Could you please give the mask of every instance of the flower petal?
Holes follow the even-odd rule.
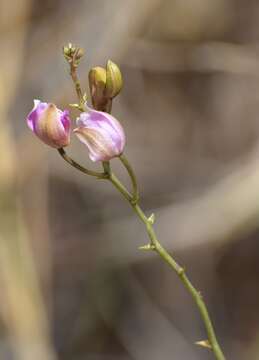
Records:
[[[61,112],[61,121],[63,125],[66,132],[67,134],[70,130],[71,126],[71,121],[69,116],[69,112],[68,110],[64,110],[63,113],[60,109],[59,111]]]
[[[116,148],[114,148],[112,140],[102,129],[97,129],[81,127],[74,129],[74,133],[78,136],[79,140],[87,146],[89,151],[89,155],[92,161],[107,161],[114,157],[120,155]]]
[[[42,111],[48,106],[47,103],[44,103],[39,100],[35,99],[34,102],[34,106],[30,113],[29,114],[27,118],[27,123],[29,127],[33,132],[34,130],[34,125],[37,120],[37,119]]]
[[[59,115],[58,110],[54,104],[49,104],[45,110],[41,113],[38,119],[34,123],[34,129],[35,133],[42,141],[51,146],[55,148],[59,148],[68,145],[69,141],[69,137],[67,133]]]
[[[81,141],[89,148],[90,156],[91,160],[96,161],[106,161],[111,159],[121,154],[124,148],[125,144],[125,136],[124,131],[120,123],[111,115],[107,113],[95,110],[90,108],[86,105],[88,112],[84,112],[80,114],[79,118],[77,118],[77,124],[78,128],[74,130],[80,141]]]

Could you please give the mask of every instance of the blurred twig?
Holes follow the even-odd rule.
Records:
[[[7,330],[9,339],[16,358],[21,360],[38,359],[54,359],[55,356],[50,344],[48,319],[40,288],[38,271],[35,265],[31,246],[19,200],[17,196],[17,187],[19,183],[19,173],[23,171],[16,156],[16,150],[15,143],[11,134],[11,125],[8,113],[12,103],[20,76],[21,68],[24,52],[24,42],[28,21],[20,23],[19,30],[15,37],[8,38],[9,42],[2,42],[1,76],[2,80],[0,91],[0,120],[1,124],[0,143],[1,150],[0,155],[1,170],[0,179],[0,210],[1,214],[0,225],[0,280],[2,288],[0,311]],[[7,14],[13,14],[12,9],[18,7],[22,11],[21,18],[28,20],[30,9],[30,1],[23,1],[23,7],[18,6],[18,1],[12,2],[5,1],[4,5]]]

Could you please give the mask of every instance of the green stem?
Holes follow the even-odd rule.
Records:
[[[210,346],[217,360],[225,360],[225,357],[218,343],[214,329],[206,306],[199,291],[197,291],[188,278],[184,270],[175,260],[163,247],[158,240],[153,227],[152,221],[149,220],[144,213],[137,203],[132,202],[132,198],[133,197],[129,198],[129,193],[117,178],[111,171],[110,173],[109,180],[125,198],[130,204],[133,209],[140,219],[145,225],[150,241],[150,245],[144,248],[156,251],[160,256],[176,273],[182,282],[193,298],[197,306],[206,329]]]
[[[102,163],[104,171],[109,177],[111,172],[110,162],[108,161],[103,161]]]
[[[139,200],[139,192],[138,188],[137,181],[134,171],[131,165],[124,154],[121,154],[119,157],[120,160],[126,169],[130,177],[132,185],[132,202],[136,204]]]
[[[83,93],[81,89],[81,87],[79,79],[77,75],[77,68],[76,57],[78,49],[77,50],[74,55],[69,64],[70,64],[70,74],[74,84],[78,99],[79,99],[79,105],[78,109],[83,112],[85,110]]]
[[[185,287],[189,292],[193,298],[199,310],[202,319],[205,325],[209,341],[209,344],[217,360],[225,360],[224,355],[218,343],[208,311],[200,293],[195,288],[190,281],[185,273],[185,271],[161,245],[156,236],[153,226],[154,218],[147,218],[145,214],[139,206],[138,201],[139,196],[136,178],[133,170],[127,159],[121,154],[120,159],[127,170],[131,179],[133,190],[133,196],[128,191],[115,175],[112,173],[109,162],[103,162],[104,173],[100,173],[89,170],[83,167],[70,158],[65,152],[63,148],[59,148],[58,151],[65,161],[83,173],[94,176],[100,179],[108,179],[124,197],[129,203],[140,219],[145,225],[151,243],[147,246],[144,246],[143,248],[156,251],[161,257],[177,274]],[[76,56],[75,52],[73,59],[70,59],[70,71],[72,79],[74,83],[79,102],[79,110],[84,111],[84,99],[76,70],[77,69]],[[111,105],[105,110],[110,113],[111,109]]]
[[[111,172],[109,179],[117,189],[121,189],[119,190],[122,194],[127,200],[130,204],[134,205],[134,202],[132,200],[132,196],[129,192],[122,184],[116,176],[112,173]]]
[[[82,166],[76,162],[66,154],[65,150],[62,148],[58,148],[60,149],[57,149],[62,158],[68,163],[75,168],[85,174],[96,177],[100,179],[105,179],[109,176],[104,172],[102,173],[100,172],[96,172],[88,169]]]

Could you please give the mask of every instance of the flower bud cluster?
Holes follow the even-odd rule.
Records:
[[[84,53],[84,49],[82,48],[73,46],[70,42],[69,44],[63,47],[63,54],[66,60],[70,63],[73,61],[74,65],[78,65],[81,58],[83,57]]]
[[[110,114],[92,109],[87,106],[87,112],[82,112],[77,120],[77,127],[73,131],[82,143],[86,145],[89,151],[89,156],[92,161],[107,161],[122,154],[125,144],[125,134],[120,122]],[[52,103],[45,103],[38,100],[34,100],[34,106],[27,118],[27,124],[37,137],[46,144],[54,148],[59,148],[68,146],[70,142],[71,122],[68,110],[63,111],[59,109]]]
[[[118,66],[110,60],[107,61],[106,68],[99,67],[95,67],[90,70],[89,75],[89,84],[91,97],[93,105],[95,109],[109,112],[112,99],[117,96],[120,92],[123,84],[121,72]]]
[[[85,104],[83,111],[77,119],[77,127],[72,131],[88,149],[91,161],[107,161],[122,154],[125,146],[125,133],[119,121],[109,114],[108,104],[120,91],[122,87],[122,76],[120,70],[116,64],[109,60],[106,65],[106,69],[99,67],[92,68],[89,73],[89,83],[92,101],[94,109]],[[39,100],[34,100],[34,106],[27,118],[27,123],[29,127],[38,138],[46,144],[54,148],[60,149],[70,144],[71,126],[71,121],[68,110],[63,111],[57,108],[55,104],[42,102]],[[63,47],[63,53],[67,61],[71,64],[71,68],[76,66],[83,55],[83,49],[76,47],[69,43],[68,45]]]

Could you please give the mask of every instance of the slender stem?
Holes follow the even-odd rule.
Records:
[[[218,343],[214,329],[206,306],[199,291],[193,286],[186,274],[184,268],[179,265],[176,261],[163,247],[158,240],[154,230],[152,222],[148,219],[138,204],[132,202],[132,198],[129,198],[129,194],[128,192],[112,172],[110,172],[110,177],[108,178],[110,181],[125,198],[129,203],[140,219],[145,225],[150,241],[150,246],[145,248],[156,251],[160,256],[176,273],[182,282],[193,298],[197,306],[206,329],[210,345],[213,352],[217,360],[225,360],[225,357]]]
[[[63,148],[59,148],[58,151],[62,158],[72,166],[85,174],[96,177],[100,179],[105,179],[109,176],[104,172],[96,172],[88,169],[82,166],[68,156]]]
[[[134,206],[134,202],[132,202],[132,196],[129,192],[120,181],[113,173],[110,173],[109,179],[112,183],[122,194],[127,200],[131,204]]]
[[[102,163],[104,172],[109,176],[110,176],[111,171],[110,162],[108,161],[103,161]]]
[[[83,167],[70,158],[66,153],[63,148],[57,149],[60,154],[69,164],[85,174],[94,176],[100,179],[108,179],[129,203],[140,219],[145,225],[150,241],[150,246],[144,248],[156,251],[163,259],[177,274],[186,288],[192,296],[199,310],[201,316],[205,325],[210,345],[213,352],[217,360],[225,360],[224,355],[218,343],[212,323],[205,304],[199,291],[197,291],[190,281],[185,273],[185,271],[163,247],[160,243],[157,238],[151,222],[146,216],[138,204],[134,202],[132,196],[116,176],[111,171],[109,162],[103,162],[105,172],[103,173],[94,172]]]
[[[133,193],[132,191],[132,202],[136,204],[139,200],[139,192],[138,188],[137,181],[134,171],[131,165],[124,154],[121,154],[119,157],[120,160],[128,172],[129,175],[131,179]]]
[[[73,55],[68,61],[70,68],[70,74],[75,87],[75,88],[79,102],[79,104],[78,108],[81,112],[85,111],[85,101],[78,76],[77,75],[77,69],[78,63],[79,63],[77,59],[79,50],[81,49],[77,48]],[[98,172],[91,170],[87,169],[87,168],[82,166],[68,156],[63,148],[59,148],[58,151],[62,158],[72,166],[78,170],[88,175],[93,176],[99,179],[106,179],[109,175],[105,172],[107,171],[102,172]]]
[[[69,60],[70,68],[70,74],[74,84],[78,99],[79,99],[79,109],[80,111],[84,111],[84,101],[83,92],[82,92],[80,83],[79,79],[77,75],[77,63],[76,59],[77,53],[79,49],[78,48],[70,61]]]
[[[156,251],[160,256],[176,273],[193,298],[197,306],[206,328],[210,346],[217,360],[225,360],[224,355],[218,343],[214,329],[206,306],[199,291],[197,291],[188,278],[185,271],[167,251],[163,247],[157,239],[153,226],[153,219],[147,217],[138,204],[138,198],[139,198],[136,178],[133,170],[127,159],[121,154],[120,159],[127,170],[131,179],[133,190],[133,196],[128,191],[115,175],[112,173],[109,162],[103,162],[104,173],[100,173],[89,170],[83,167],[70,158],[66,153],[63,148],[58,149],[61,156],[71,165],[85,174],[94,176],[100,179],[108,179],[124,197],[129,203],[140,219],[145,225],[151,243],[143,248]],[[79,110],[84,111],[84,98],[76,71],[77,67],[77,63],[76,59],[78,49],[72,58],[69,62],[70,66],[70,73],[75,86],[76,91],[79,101]],[[110,113],[111,109],[111,103],[110,107],[105,110]]]

